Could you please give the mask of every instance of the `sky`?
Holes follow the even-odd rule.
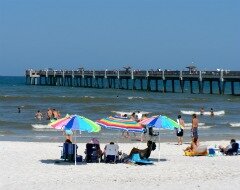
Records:
[[[82,67],[87,70],[123,69],[124,66],[129,66],[134,69],[147,70],[156,69],[185,70],[188,65],[195,65],[200,70],[209,70],[224,69],[240,71],[240,0],[234,0],[119,0],[0,0],[0,76],[25,76],[25,69],[45,69],[50,68],[68,70],[74,70]]]

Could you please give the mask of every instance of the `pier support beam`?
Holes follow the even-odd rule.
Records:
[[[192,95],[193,91],[193,82],[194,81],[190,80],[190,92]]]
[[[213,94],[213,90],[212,81],[209,81],[210,85],[210,94]]]
[[[167,80],[163,80],[163,92],[166,93],[167,91],[167,86],[166,83],[167,85]]]
[[[147,79],[147,91],[151,91],[151,87],[150,85],[151,83],[151,79]]]
[[[231,92],[233,96],[235,93],[234,85],[234,81],[231,81]]]
[[[175,82],[176,81],[172,80],[172,93],[175,93]]]
[[[181,80],[179,81],[180,83],[181,92],[184,93],[184,80]]]

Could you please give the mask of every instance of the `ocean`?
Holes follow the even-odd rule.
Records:
[[[60,142],[64,140],[63,133],[48,126],[48,121],[45,116],[48,108],[54,108],[60,111],[61,115],[72,114],[78,114],[95,121],[115,114],[113,111],[124,111],[128,112],[141,111],[150,112],[150,115],[165,115],[175,120],[180,113],[186,124],[186,128],[184,134],[184,141],[190,141],[191,115],[195,113],[199,114],[200,108],[204,107],[206,114],[198,116],[199,120],[199,134],[200,140],[229,140],[232,138],[240,139],[240,96],[208,94],[173,93],[151,92],[136,90],[106,89],[60,86],[38,86],[25,84],[25,77],[6,77],[0,76],[0,141],[31,141]],[[114,141],[133,142],[139,139],[132,135],[132,139],[124,139],[121,135],[121,131],[111,130],[103,128],[100,133],[85,133],[77,134],[77,142],[87,142],[90,138],[95,137],[99,138],[102,142]],[[176,141],[176,136],[175,131],[160,130],[160,135],[161,141]],[[37,121],[34,116],[38,109],[43,113],[44,117],[41,121]],[[214,116],[210,116],[209,112],[212,107],[214,111]],[[17,112],[20,107],[20,113]]]

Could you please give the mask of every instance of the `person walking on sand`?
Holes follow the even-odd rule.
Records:
[[[191,130],[192,134],[192,138],[198,138],[198,125],[199,121],[196,114],[193,114],[192,117],[192,129]]]
[[[177,123],[178,121],[178,124],[182,127],[177,128],[176,130],[176,134],[178,138],[178,145],[182,145],[183,141],[183,136],[185,124],[184,120],[181,118],[181,115],[178,115]]]

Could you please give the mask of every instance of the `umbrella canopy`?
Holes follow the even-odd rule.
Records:
[[[157,117],[158,116],[153,116],[149,118],[146,118],[138,122],[139,124],[144,125],[148,125],[151,121]]]
[[[178,123],[171,119],[166,116],[161,116],[161,115],[151,120],[150,121],[147,125],[149,127],[162,128],[166,129],[173,130],[176,128],[180,128],[181,127]]]
[[[52,122],[49,125],[56,129],[73,130],[85,131],[90,132],[98,132],[102,129],[101,128],[98,124],[91,120],[82,116],[76,115],[66,115],[65,117]]]
[[[65,124],[65,130],[73,130],[86,131],[90,133],[91,132],[98,132],[102,129],[101,128],[98,124],[91,120],[82,116],[77,115],[73,115],[69,121]]]
[[[143,128],[141,124],[137,123],[137,122],[127,118],[123,118],[115,117],[109,116],[111,117],[104,118],[96,121],[98,122],[95,122],[102,126],[108,129],[127,130],[125,131],[134,132],[142,132],[143,130]]]
[[[71,116],[67,114],[66,116],[60,119],[54,120],[50,122],[52,123],[47,124],[50,126],[56,129],[64,129],[64,126],[70,121],[71,117]]]

